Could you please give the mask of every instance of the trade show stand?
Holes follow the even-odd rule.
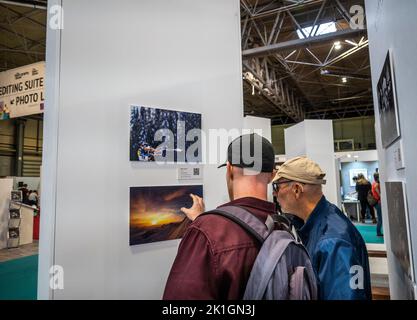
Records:
[[[7,247],[8,220],[9,209],[9,205],[11,197],[11,192],[13,188],[13,178],[5,178],[0,180],[0,250]]]

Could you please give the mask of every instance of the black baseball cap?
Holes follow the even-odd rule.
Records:
[[[228,161],[233,166],[243,168],[256,170],[256,171],[272,173],[275,168],[275,153],[272,144],[266,138],[254,133],[252,134],[242,135],[231,142],[228,147],[228,151],[227,162],[219,166],[218,168],[226,166]]]

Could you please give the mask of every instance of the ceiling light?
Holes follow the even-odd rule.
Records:
[[[334,47],[336,50],[340,50],[342,48],[341,43],[342,42],[338,41],[334,43]]]
[[[311,33],[311,36],[316,36],[328,34],[333,33],[337,31],[336,24],[335,22],[328,22],[330,23],[325,23],[318,25],[314,26],[316,27],[310,26],[305,28],[299,29],[297,29],[297,34],[300,39],[304,39],[306,35],[308,37],[309,37]]]
[[[343,77],[342,80],[343,83],[347,83],[347,78],[345,77]]]
[[[350,154],[348,154],[347,157],[350,158],[353,156]]]
[[[345,40],[345,42],[351,45],[356,47],[357,45],[358,47],[358,44],[354,42],[349,40]]]

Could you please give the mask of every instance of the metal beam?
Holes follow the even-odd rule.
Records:
[[[348,37],[352,37],[364,34],[365,30],[356,30],[348,29],[324,35],[317,36],[305,39],[298,39],[280,43],[265,46],[251,49],[244,50],[242,54],[244,59],[247,59],[255,57],[261,57],[270,55],[280,51],[288,50],[292,50],[296,48],[303,47],[312,44],[329,41],[339,38]]]
[[[0,0],[0,8],[1,7],[7,10],[7,11],[12,13],[18,16],[19,17],[23,17],[23,15],[19,12],[13,9],[9,6],[5,6],[5,5],[1,3],[2,0]],[[24,17],[28,20],[36,24],[42,26],[40,27],[46,28],[46,24],[44,24],[33,19],[29,17]]]
[[[32,1],[28,3],[28,1],[16,1],[4,0],[0,0],[0,3],[10,5],[25,7],[32,8],[36,9],[47,10],[47,6],[42,4],[38,1]]]
[[[261,10],[257,12],[259,13],[253,14],[251,14],[251,18],[254,19],[262,18],[268,16],[272,15],[289,10],[295,9],[299,9],[304,7],[321,3],[324,0],[304,0],[302,1],[296,1],[295,3],[285,6],[278,7],[278,8],[267,11],[262,12]]]
[[[15,49],[4,48],[0,48],[0,52],[7,52],[16,53],[27,54],[40,55],[44,55],[47,53],[43,52],[31,51]]]
[[[23,158],[24,140],[25,120],[20,120],[20,119],[15,122],[16,138],[16,142],[15,147],[16,151],[15,164],[15,173],[18,177],[22,176],[23,170]]]
[[[265,98],[277,109],[284,113],[296,121],[302,121],[304,117],[304,111],[299,98],[294,98],[294,91],[281,81],[274,80],[277,78],[274,70],[262,69],[263,73],[257,71],[259,63],[258,59],[254,59],[243,63],[243,67],[250,73],[245,79],[252,87],[257,89],[262,95]],[[273,80],[268,83],[268,79]],[[269,72],[268,76],[264,73]]]
[[[46,47],[46,45],[45,43],[41,43],[40,41],[29,38],[28,37],[23,35],[19,33],[8,29],[1,26],[0,25],[0,30],[6,31],[14,36],[20,37],[20,38],[28,40],[34,44],[37,43],[35,44],[39,45],[43,47]],[[13,48],[16,49],[18,48]]]

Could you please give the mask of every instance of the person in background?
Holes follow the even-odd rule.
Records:
[[[319,300],[368,300],[372,299],[370,279],[370,273],[367,248],[361,235],[349,219],[333,204],[327,201],[322,191],[322,185],[326,183],[325,174],[316,163],[306,157],[297,157],[286,162],[280,167],[273,183],[275,195],[280,205],[282,212],[292,214],[303,220],[305,224],[298,230],[298,234],[309,253],[319,282]],[[357,283],[354,278],[357,272]]]
[[[28,191],[27,187],[27,184],[22,184],[24,185],[20,188],[18,189],[22,191],[22,203],[27,204],[28,204],[29,189]]]
[[[377,205],[376,203],[375,208],[377,212],[377,236],[379,237],[383,237],[382,230],[382,216],[381,199],[380,186],[379,173],[375,171],[374,176],[374,182],[372,185],[372,194],[376,201],[377,199]]]
[[[356,184],[356,188],[355,188],[358,194],[358,199],[361,205],[361,222],[365,224],[366,214],[367,208],[368,208],[374,224],[376,224],[375,212],[373,208],[368,202],[368,193],[371,192],[372,186],[370,182],[365,178],[363,174],[359,173],[361,174],[358,174],[358,180]]]
[[[38,206],[38,195],[36,190],[32,190],[29,194],[28,199],[28,204],[32,206],[33,205]]]

